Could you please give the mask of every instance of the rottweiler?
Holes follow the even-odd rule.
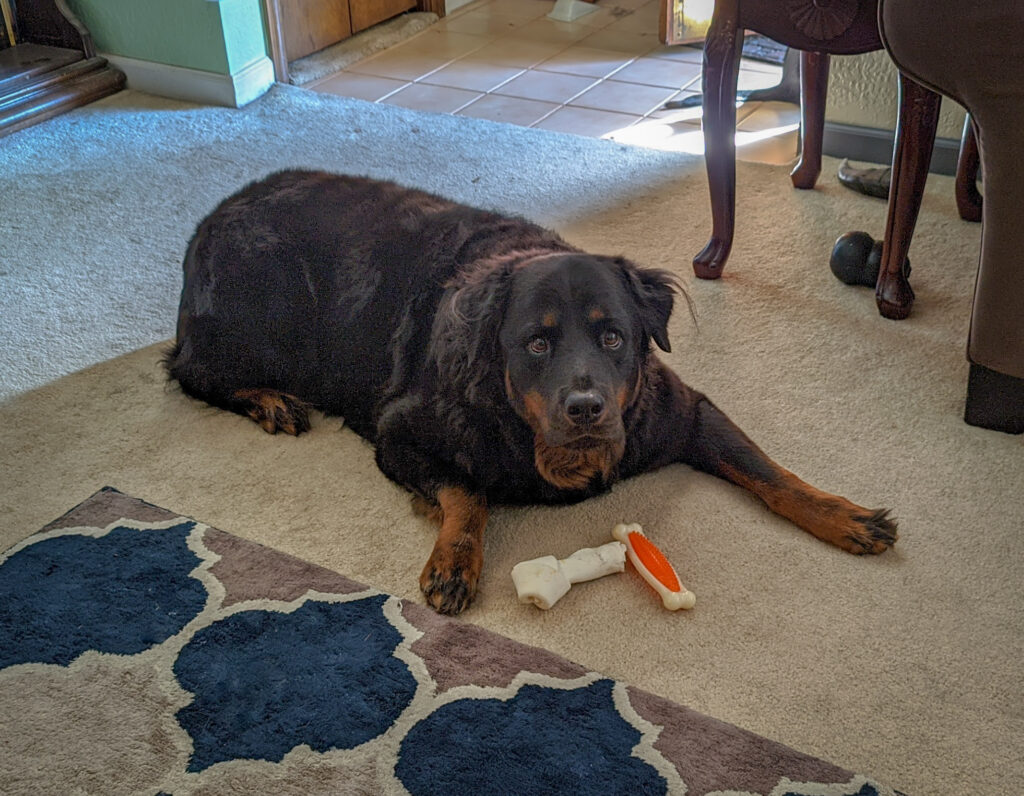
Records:
[[[413,493],[415,507],[433,518],[440,530],[419,582],[427,603],[443,614],[457,614],[469,605],[477,591],[483,563],[483,535],[491,504],[568,504],[606,491],[618,480],[680,462],[752,491],[773,510],[819,538],[856,554],[885,552],[897,539],[896,524],[887,510],[868,509],[810,486],[767,456],[703,394],[686,386],[653,349],[671,350],[666,328],[680,287],[668,272],[638,266],[623,257],[586,254],[543,226],[389,182],[314,171],[287,170],[252,183],[221,203],[198,227],[187,248],[176,339],[164,363],[186,394],[251,418],[269,433],[299,434],[309,429],[309,408],[343,417],[348,426],[375,446],[376,462],[384,474]]]

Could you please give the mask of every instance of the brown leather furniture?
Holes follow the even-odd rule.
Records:
[[[1024,4],[1019,0],[981,0],[972,4],[954,0],[935,0],[924,5],[916,0],[879,0],[879,22],[882,41],[901,73],[901,102],[881,270],[875,294],[881,312],[903,318],[913,298],[892,249],[909,244],[927,173],[928,156],[935,137],[941,92],[967,108],[975,128],[984,189],[981,250],[967,348],[971,368],[964,416],[968,423],[1013,433],[1024,433]],[[958,200],[970,202],[968,181],[958,180]]]

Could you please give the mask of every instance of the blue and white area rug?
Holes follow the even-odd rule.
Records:
[[[885,786],[583,668],[548,651],[527,646],[353,582],[342,576],[105,488],[0,557],[0,781],[9,793],[276,794],[718,794],[724,796],[897,796]]]

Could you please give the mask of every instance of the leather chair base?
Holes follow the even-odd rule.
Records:
[[[1024,434],[1024,379],[1001,373],[971,362],[970,369],[964,420],[971,425],[1012,434]]]

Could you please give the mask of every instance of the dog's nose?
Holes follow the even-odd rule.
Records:
[[[605,406],[603,398],[596,392],[589,390],[585,391],[572,391],[566,397],[564,405],[567,416],[575,425],[590,425],[596,423],[603,414]]]

